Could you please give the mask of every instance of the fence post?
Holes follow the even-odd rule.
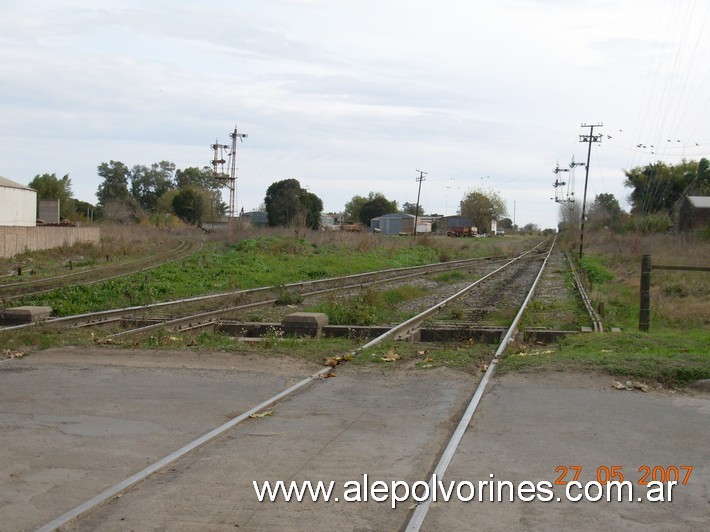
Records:
[[[651,274],[651,255],[643,255],[641,268],[640,291],[640,303],[639,326],[639,331],[648,331],[650,324],[650,296]]]

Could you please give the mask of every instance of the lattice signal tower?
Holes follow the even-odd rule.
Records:
[[[236,216],[236,211],[237,207],[236,200],[236,190],[237,168],[236,162],[237,154],[237,139],[242,140],[249,135],[238,133],[236,124],[233,132],[229,135],[232,140],[231,146],[224,144],[219,144],[218,140],[210,146],[213,151],[213,158],[211,162],[213,167],[213,178],[224,183],[229,190],[229,200],[228,217],[233,218]],[[225,173],[225,163],[230,171]],[[227,160],[225,160],[225,150],[227,154]]]

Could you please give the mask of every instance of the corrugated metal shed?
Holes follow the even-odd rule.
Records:
[[[402,233],[412,233],[414,229],[414,215],[412,215],[401,213],[391,213],[379,217],[379,226],[381,234],[392,235],[398,235]]]
[[[688,196],[688,199],[692,206],[698,208],[706,208],[710,209],[710,196]]]
[[[30,188],[0,176],[0,225],[7,226],[35,226],[37,217],[37,192]]]
[[[710,226],[710,196],[686,196],[680,201],[676,216],[676,228],[680,231],[691,231],[700,230]]]

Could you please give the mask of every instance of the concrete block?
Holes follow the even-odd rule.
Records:
[[[51,316],[52,308],[45,306],[23,306],[13,308],[0,310],[0,323],[4,325],[16,325],[35,322],[45,320]]]
[[[298,312],[287,315],[283,318],[282,323],[284,334],[292,336],[305,336],[315,338],[320,337],[324,326],[328,325],[329,321],[327,315],[322,313]]]

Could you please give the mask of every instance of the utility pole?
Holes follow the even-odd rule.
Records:
[[[419,183],[418,190],[417,200],[415,214],[413,238],[416,238],[417,232],[418,215],[421,187],[421,183],[425,180],[424,176],[428,173],[418,170],[414,170],[420,174],[415,180]]]
[[[601,142],[602,134],[594,135],[593,132],[595,127],[602,127],[604,124],[595,124],[593,125],[581,124],[581,127],[588,127],[590,130],[588,135],[580,135],[580,142],[588,142],[588,150],[585,175],[585,180],[581,220],[580,235],[579,258],[582,259],[583,255],[583,247],[584,231],[586,211],[586,198],[590,164],[591,148],[593,142]]]

